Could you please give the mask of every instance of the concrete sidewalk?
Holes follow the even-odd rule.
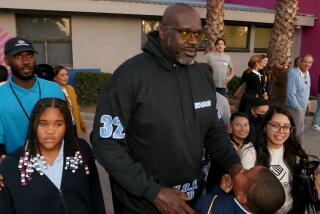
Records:
[[[106,212],[108,214],[112,214],[114,213],[112,199],[110,185],[108,173],[102,168],[100,164],[96,161],[96,164],[98,169],[100,180],[100,182],[103,194]],[[90,134],[92,130],[94,117],[94,113],[82,112],[81,113],[82,115],[86,125],[87,130],[85,138],[87,142],[90,142]]]
[[[302,145],[308,154],[316,155],[316,156],[320,157],[320,132],[310,129],[311,124],[312,116],[308,116],[305,120],[305,130],[303,134],[303,143]]]

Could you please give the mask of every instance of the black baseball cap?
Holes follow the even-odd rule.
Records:
[[[32,44],[29,40],[19,37],[14,37],[7,41],[4,48],[5,56],[14,56],[22,52],[30,52],[37,53],[34,48]]]

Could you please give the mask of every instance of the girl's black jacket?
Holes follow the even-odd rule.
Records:
[[[162,187],[171,187],[179,189],[187,194],[192,198],[197,192],[200,186],[203,175],[201,168],[201,161],[204,148],[228,170],[232,164],[239,163],[239,158],[232,147],[226,128],[217,112],[216,103],[215,87],[212,77],[204,66],[195,63],[191,65],[184,65],[171,63],[164,56],[159,46],[159,39],[158,32],[156,31],[148,35],[148,41],[144,47],[143,52],[123,63],[115,72],[107,87],[102,93],[101,100],[97,107],[93,133],[93,147],[98,161],[106,168],[110,175],[113,197],[129,210],[138,213],[158,213],[152,203]]]
[[[66,170],[63,168],[61,186],[60,190],[56,187],[46,175],[39,175],[38,171],[32,174],[32,180],[28,182],[26,186],[22,186],[20,180],[21,177],[18,168],[18,163],[21,152],[21,149],[20,149],[8,156],[6,160],[0,164],[0,174],[4,175],[5,186],[0,193],[0,213],[3,214],[105,214],[104,202],[101,189],[97,170],[90,146],[83,140],[79,140],[78,143],[85,159],[88,164],[90,173],[89,176],[85,174],[84,166],[79,166],[75,173],[72,173],[70,169]],[[64,165],[65,163],[65,156],[64,158]]]

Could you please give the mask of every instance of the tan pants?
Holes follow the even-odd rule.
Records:
[[[288,109],[292,115],[295,123],[296,131],[296,136],[298,140],[298,141],[302,146],[302,138],[304,130],[304,123],[306,110],[305,109],[301,109],[297,110],[296,109],[288,108]]]

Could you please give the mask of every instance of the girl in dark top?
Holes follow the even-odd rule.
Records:
[[[32,112],[28,131],[24,148],[19,149],[15,152],[8,155],[7,159],[0,165],[0,174],[2,174],[5,180],[5,187],[0,193],[0,207],[1,213],[11,214],[55,214],[59,213],[74,214],[105,214],[103,198],[97,171],[90,147],[84,140],[74,138],[73,128],[71,116],[66,102],[60,99],[54,98],[46,98],[39,101],[35,106]]]
[[[266,55],[261,55],[261,61],[259,73],[262,75],[261,78],[261,88],[263,93],[263,97],[264,99],[268,99],[268,92],[269,82],[269,78],[266,67],[268,62],[268,59]]]
[[[261,68],[260,67],[262,59],[260,55],[253,55],[250,59],[248,63],[249,68],[250,72],[246,73],[244,80],[246,85],[246,89],[244,94],[241,99],[239,106],[239,111],[242,112],[247,112],[250,107],[250,100],[254,98],[264,97],[263,96],[263,92],[261,86],[261,79],[262,75],[257,71]]]

